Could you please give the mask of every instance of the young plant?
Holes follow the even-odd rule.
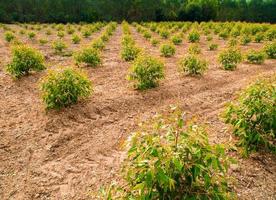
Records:
[[[100,38],[98,39],[97,39],[92,43],[92,47],[101,51],[102,50],[104,49],[105,45],[104,41]]]
[[[45,104],[47,109],[58,109],[69,106],[69,105],[74,104],[80,99],[86,98],[90,96],[92,92],[92,84],[86,75],[79,71],[75,69],[71,68],[65,68],[67,69],[62,69],[54,71],[49,71],[46,77],[43,78],[40,84],[42,98]]]
[[[77,65],[84,63],[88,65],[88,66],[95,67],[101,64],[101,58],[98,50],[93,48],[86,48],[82,50],[81,50],[74,55],[74,59],[75,59]]]
[[[276,77],[275,75],[267,79],[259,80],[251,85],[240,94],[238,100],[228,105],[223,115],[225,122],[232,125],[234,130],[234,134],[240,138],[240,144],[244,149],[245,156],[251,151],[254,150],[260,150],[267,149],[271,150],[276,154],[276,146],[275,141],[276,137],[275,133],[276,127],[275,128],[276,120],[276,108],[275,104],[276,94]]]
[[[79,44],[81,40],[81,38],[76,34],[75,33],[72,37],[72,42],[75,44]]]
[[[242,55],[240,51],[240,50],[234,48],[230,48],[223,51],[219,54],[219,61],[224,69],[227,70],[232,70],[236,69],[238,62],[239,64],[242,60]]]
[[[218,44],[212,43],[210,45],[209,43],[208,49],[211,51],[217,50],[218,48]]]
[[[176,35],[174,35],[171,39],[172,43],[175,45],[180,45],[182,42],[182,38],[180,36]]]
[[[208,69],[208,65],[206,61],[201,59],[195,55],[187,55],[187,56],[181,59],[179,63],[179,67],[180,71],[186,73],[190,75],[201,75]]]
[[[135,87],[138,89],[142,90],[155,87],[158,85],[159,80],[164,78],[164,66],[163,62],[162,62],[157,59],[153,57],[142,54],[135,61],[131,67],[131,68],[129,76],[129,80],[136,81],[136,83]]]
[[[276,59],[276,41],[275,41],[271,43],[267,43],[264,48],[264,50],[266,54],[268,57],[268,58],[272,59]]]
[[[192,31],[188,34],[188,38],[189,42],[193,43],[201,41],[200,40],[200,36],[199,32],[198,32],[194,30]]]
[[[188,52],[191,54],[200,54],[201,52],[200,46],[197,44],[191,44],[188,49]]]
[[[132,61],[136,59],[138,55],[141,51],[142,50],[134,45],[126,45],[124,46],[123,47],[121,53],[121,57],[123,60],[129,62],[127,61]]]
[[[250,43],[252,41],[251,37],[247,35],[243,35],[240,40],[240,41],[242,45],[246,45]]]
[[[109,199],[170,200],[206,200],[208,199],[231,200],[235,199],[235,194],[231,192],[230,185],[230,179],[227,174],[230,164],[234,162],[227,154],[226,150],[222,145],[216,144],[214,145],[209,143],[207,133],[205,129],[191,122],[188,122],[183,119],[184,114],[179,111],[171,110],[172,114],[162,116],[158,116],[143,125],[137,132],[133,133],[127,142],[128,152],[123,167],[122,174],[126,184],[124,189],[113,187],[109,192]]]
[[[11,63],[7,65],[7,72],[12,76],[16,78],[19,78],[27,74],[31,71],[41,71],[45,69],[44,60],[44,56],[40,53],[34,49],[26,46],[19,45],[12,48],[12,59]]]
[[[44,45],[48,43],[48,40],[44,39],[39,39],[39,43],[42,45]]]
[[[151,42],[152,46],[156,47],[157,46],[159,45],[160,41],[154,38],[152,38],[150,42]]]
[[[256,64],[263,64],[265,59],[265,55],[266,56],[264,52],[262,51],[250,50],[246,55],[246,59],[249,63]]]
[[[53,42],[52,47],[55,51],[55,53],[60,54],[62,54],[65,49],[67,48],[66,44],[62,41],[60,40],[56,40],[58,41]]]
[[[176,49],[174,45],[168,44],[163,44],[160,49],[161,55],[165,57],[170,57],[174,55],[176,51]]]
[[[160,32],[160,36],[164,39],[167,39],[169,36],[169,32],[165,30],[163,30]]]
[[[36,33],[34,32],[29,32],[28,35],[29,39],[33,40],[36,36]]]
[[[9,42],[10,42],[16,38],[14,34],[11,32],[5,32],[4,36],[6,41]]]

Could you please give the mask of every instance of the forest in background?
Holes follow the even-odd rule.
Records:
[[[207,21],[211,20],[218,21],[237,21],[260,22],[276,22],[276,0],[0,0],[0,22],[6,23],[17,22],[43,22],[54,23],[78,22],[108,21],[120,21],[124,20],[133,21],[188,21]]]

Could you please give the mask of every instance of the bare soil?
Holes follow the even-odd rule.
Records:
[[[96,68],[84,67],[94,85],[94,94],[87,100],[63,110],[46,112],[40,98],[38,84],[40,78],[44,76],[46,72],[35,73],[16,81],[9,77],[3,69],[10,59],[10,47],[3,39],[3,32],[0,32],[0,154],[0,199],[6,200],[11,199],[27,200],[32,199],[72,199],[76,200],[93,199],[93,195],[102,185],[118,179],[118,173],[123,157],[121,145],[131,132],[137,128],[138,123],[151,117],[156,113],[167,110],[169,105],[178,105],[190,116],[195,116],[202,122],[208,124],[210,140],[215,143],[230,142],[234,140],[232,135],[227,126],[220,120],[219,115],[223,109],[226,102],[235,99],[236,93],[258,77],[271,75],[276,73],[276,60],[266,60],[263,65],[256,65],[241,63],[236,71],[225,71],[220,69],[217,59],[218,52],[226,46],[225,41],[214,38],[220,48],[216,51],[208,51],[205,38],[201,39],[202,54],[210,63],[208,72],[201,77],[192,77],[180,75],[177,69],[177,61],[186,54],[189,44],[186,39],[183,44],[177,47],[177,54],[171,58],[161,58],[166,64],[165,74],[166,78],[162,80],[159,87],[146,91],[141,92],[134,90],[126,78],[130,64],[122,61],[120,57],[122,29],[119,25],[103,52],[103,66]],[[240,199],[276,199],[276,157],[267,153],[258,153],[246,158],[237,157],[240,162],[238,167],[233,168],[231,172],[237,181],[235,189]],[[41,48],[38,43],[26,40],[26,42],[41,50],[44,54],[49,68],[74,65],[73,59],[69,57],[63,57],[55,55],[49,45]],[[150,54],[160,58],[159,47],[153,47],[132,27],[132,34],[137,44]],[[71,45],[69,49],[75,51],[100,35],[99,31],[78,45]],[[261,48],[262,44],[251,43],[247,46],[243,47],[243,51],[253,48],[257,49]],[[49,36],[48,40],[53,40],[55,36]],[[68,36],[64,39],[70,43]],[[156,39],[160,36],[153,34]]]

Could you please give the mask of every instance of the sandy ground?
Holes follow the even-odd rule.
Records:
[[[191,116],[197,116],[200,121],[209,125],[210,140],[215,143],[232,141],[232,136],[227,127],[218,117],[223,109],[225,103],[235,98],[237,92],[259,76],[271,75],[276,73],[276,60],[266,60],[263,65],[253,65],[242,62],[234,72],[221,70],[217,61],[218,52],[225,47],[225,41],[214,39],[219,45],[219,50],[212,52],[207,50],[207,42],[203,37],[200,43],[202,50],[202,56],[208,60],[210,64],[207,72],[200,78],[180,75],[177,70],[177,61],[186,54],[189,44],[186,39],[183,44],[177,47],[176,55],[171,58],[162,58],[166,65],[166,77],[157,88],[142,92],[133,90],[132,86],[126,79],[130,63],[123,62],[120,57],[122,29],[119,25],[103,52],[103,66],[96,68],[84,68],[94,85],[94,94],[87,100],[63,110],[46,112],[39,96],[38,82],[40,78],[44,76],[46,72],[35,73],[16,81],[12,80],[4,71],[4,66],[10,61],[10,47],[3,39],[3,31],[0,32],[0,154],[0,199],[27,199],[49,199],[53,200],[68,199],[72,200],[93,199],[90,195],[98,190],[101,185],[117,179],[118,173],[122,159],[121,144],[136,127],[138,123],[152,116],[157,112],[161,112],[167,109],[170,104],[178,105]],[[240,162],[239,167],[233,170],[232,174],[237,179],[236,190],[240,199],[276,199],[276,157],[269,154],[255,154],[246,159],[238,158]],[[48,68],[55,68],[59,66],[70,66],[74,65],[72,58],[58,56],[53,53],[50,44],[40,48],[37,42],[26,41],[41,50],[45,54]],[[137,45],[145,49],[149,54],[159,57],[159,47],[153,47],[132,27],[132,34],[136,41]],[[101,31],[96,33],[78,45],[70,45],[69,49],[75,51],[100,35]],[[252,43],[243,48],[243,52],[251,48],[259,48],[263,45]],[[65,41],[69,42],[70,38],[66,36]],[[49,40],[54,40],[54,36],[50,36]],[[158,39],[158,34],[152,34]]]

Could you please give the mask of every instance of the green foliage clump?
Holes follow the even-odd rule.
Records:
[[[52,45],[52,47],[55,51],[55,53],[60,54],[64,53],[63,52],[67,47],[67,46],[63,41],[59,40],[55,41],[54,41]]]
[[[174,35],[171,39],[172,43],[176,45],[180,45],[182,42],[182,38],[180,36],[176,35]]]
[[[217,50],[218,48],[218,44],[212,43],[210,45],[209,43],[208,49],[211,51]]]
[[[254,37],[255,42],[259,43],[263,41],[265,37],[263,33],[258,33],[257,35],[256,33],[255,39]]]
[[[242,45],[246,45],[250,43],[252,40],[252,38],[248,35],[243,35],[240,40],[240,41]]]
[[[149,40],[152,36],[148,31],[146,31],[143,33],[143,37]]]
[[[206,61],[199,58],[195,55],[187,55],[187,56],[181,59],[179,63],[179,67],[180,71],[186,73],[190,75],[201,75],[208,69],[208,65]]]
[[[42,45],[44,45],[48,43],[48,40],[44,39],[39,39],[39,43]]]
[[[219,37],[225,40],[229,37],[229,31],[227,30],[223,30],[223,31],[219,33]]]
[[[104,41],[100,38],[98,39],[97,39],[92,43],[92,47],[99,50],[103,50],[105,46],[105,45]]]
[[[237,101],[229,104],[226,109],[223,115],[225,122],[232,125],[234,130],[234,134],[240,138],[240,144],[244,149],[246,155],[253,150],[269,149],[276,153],[275,135],[276,131],[276,77],[275,75],[269,78],[259,80],[251,85],[240,94]]]
[[[63,38],[65,35],[66,34],[62,31],[59,31],[57,34],[57,35],[59,38]]]
[[[13,77],[18,78],[22,77],[22,76],[27,74],[31,71],[41,71],[45,69],[44,60],[44,56],[40,53],[34,49],[26,46],[20,46],[22,45],[13,47],[12,52],[12,59],[11,63],[7,65],[7,72],[13,76]]]
[[[238,62],[239,64],[242,60],[242,55],[239,49],[231,48],[230,48],[223,51],[219,54],[219,61],[222,65],[222,67],[226,70],[232,70],[236,69]]]
[[[150,42],[151,42],[152,46],[157,46],[160,42],[160,41],[154,38],[152,38]]]
[[[267,43],[264,48],[264,50],[266,54],[268,57],[268,58],[275,59],[276,59],[276,42],[271,42],[273,43]]]
[[[4,36],[6,41],[9,42],[10,42],[16,38],[14,34],[13,33],[8,31],[9,32],[5,32]]]
[[[230,178],[226,174],[230,165],[234,161],[226,155],[226,149],[221,145],[210,145],[205,129],[191,122],[184,121],[182,112],[172,110],[173,113],[166,116],[159,115],[142,126],[140,130],[134,133],[128,141],[127,145],[128,149],[127,157],[124,163],[122,172],[126,183],[125,187],[120,189],[116,188],[111,188],[108,193],[110,199],[123,199],[166,200],[190,199],[197,200],[213,199],[228,200],[235,199],[235,195],[230,191]]]
[[[79,44],[81,40],[81,38],[76,34],[75,33],[72,37],[72,42],[75,44]]]
[[[47,109],[58,109],[69,106],[69,105],[74,104],[81,98],[85,98],[91,95],[92,91],[92,82],[88,79],[86,75],[79,71],[71,68],[65,68],[67,69],[62,69],[54,71],[49,71],[46,77],[43,78],[40,84],[41,91],[43,100],[45,104]]]
[[[134,39],[129,35],[128,34],[126,35],[122,38],[122,43],[121,41],[122,46],[125,46],[134,45],[135,43]]]
[[[193,44],[189,46],[188,51],[190,54],[200,54],[201,52],[200,46],[197,44]]]
[[[212,41],[213,39],[213,37],[209,35],[208,35],[206,39],[208,40],[206,41]]]
[[[194,31],[191,31],[188,35],[188,40],[193,43],[201,41],[200,40],[200,36],[199,32],[192,30]]]
[[[161,55],[165,57],[170,57],[174,55],[176,51],[176,49],[174,45],[168,44],[163,44],[160,49]]]
[[[36,33],[34,32],[29,32],[28,35],[29,39],[31,39],[31,40],[35,38],[36,37]]]
[[[250,50],[246,55],[246,59],[249,63],[256,64],[260,64],[264,63],[265,58],[266,56],[264,52],[262,51]]]
[[[95,67],[101,64],[101,58],[98,50],[93,48],[86,48],[79,51],[80,52],[75,53],[74,58],[76,62],[77,65],[81,64],[79,63],[84,63],[92,67]]]
[[[141,51],[142,50],[134,45],[127,45],[123,46],[123,47],[121,51],[121,58],[125,61],[132,61],[136,59]]]
[[[162,62],[157,59],[153,57],[142,54],[135,60],[130,70],[129,79],[137,82],[136,84],[136,88],[142,90],[155,87],[158,85],[159,80],[164,78],[164,66],[163,62]]]
[[[235,38],[231,38],[228,42],[227,46],[230,47],[234,47],[238,45],[238,40]]]
[[[169,32],[165,30],[161,30],[160,32],[160,36],[164,39],[167,39],[169,37],[170,33]]]

